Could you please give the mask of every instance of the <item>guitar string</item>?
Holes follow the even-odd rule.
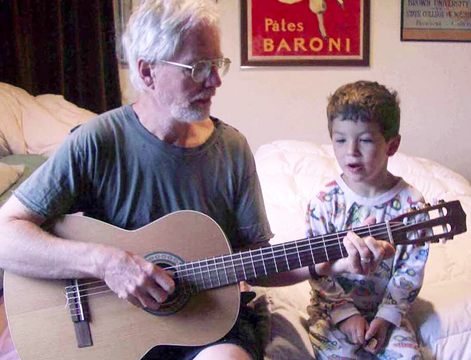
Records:
[[[73,303],[69,303],[69,301],[68,300],[69,307],[69,311],[70,311],[72,316],[76,316],[81,315],[84,313],[77,305],[77,300]],[[85,297],[89,296],[112,292],[109,288],[108,290],[100,291],[96,291],[94,292],[89,295],[84,295],[80,297]],[[334,252],[337,254],[341,254],[342,250],[338,246],[338,250]],[[254,269],[255,277],[257,277],[257,273],[255,267]],[[203,289],[201,290],[205,290],[204,285],[205,287],[204,278],[203,281]],[[103,285],[99,287],[103,288],[103,287],[107,288],[106,284]],[[308,250],[303,250],[303,252],[310,251]],[[78,311],[74,314],[73,315],[73,311]],[[71,307],[75,304],[76,305],[75,307]],[[311,251],[311,257],[312,255],[312,249]],[[263,260],[263,254],[262,256],[262,262]],[[252,258],[252,264],[254,260]],[[219,286],[223,286],[220,283]],[[191,292],[191,286],[190,288],[190,294]],[[187,289],[184,289],[185,293]],[[298,262],[301,264],[301,261]],[[201,272],[202,275],[204,272]],[[209,272],[209,270],[205,272],[207,272]],[[232,255],[231,253],[229,256]],[[199,291],[198,289],[195,290]],[[292,252],[291,255],[293,254]]]
[[[323,236],[318,236],[310,238],[305,238],[297,240],[284,243],[278,244],[273,245],[267,248],[263,248],[251,250],[244,252],[245,254],[250,253],[263,251],[264,252],[271,252],[271,248],[274,248],[290,246],[296,246],[296,243],[308,243],[300,246],[313,246],[309,242],[316,239],[320,241],[322,237],[324,241],[320,244],[315,245],[320,245],[319,249],[324,247],[324,243],[328,247],[337,246],[340,234],[347,233],[347,231],[344,231],[337,234],[327,234]],[[175,266],[165,268],[165,270],[173,270],[177,271],[179,267],[181,267],[190,264],[188,263],[184,263],[182,264],[178,264]],[[215,259],[225,257],[237,257],[239,258],[235,260],[240,260],[238,253],[232,254],[227,254],[215,257]],[[372,233],[371,236],[385,235],[389,234],[385,231],[381,232]],[[80,285],[85,286],[98,282],[102,282],[102,280],[98,280],[91,282],[87,283],[83,283]],[[396,230],[402,225],[394,224],[391,227],[392,230]],[[190,263],[192,264],[197,264],[207,260],[203,259],[196,261]],[[72,288],[76,289],[78,287],[75,285],[70,285],[64,288]],[[325,238],[329,238],[330,236],[333,240],[325,240]],[[330,245],[328,244],[335,241],[335,245]],[[276,250],[278,251],[284,251],[283,250]],[[315,247],[313,250],[317,250]]]
[[[253,256],[255,253],[255,257],[262,257],[262,261],[265,262],[262,255],[268,251],[273,254],[272,248],[278,248],[282,247],[283,249],[275,251],[280,252],[284,252],[284,257],[295,254],[302,253],[309,251],[317,250],[338,245],[339,236],[336,234],[335,245],[327,245],[328,241],[325,242],[326,245],[322,244],[318,248],[313,248],[311,243],[301,245],[297,245],[313,239],[315,238],[307,238],[292,242],[273,245],[269,248],[265,248],[257,249],[245,252],[249,256],[239,256],[236,254],[245,254],[241,253],[222,255],[218,258],[230,258],[227,260],[220,263],[215,262],[214,264],[210,264],[207,259],[197,261],[189,264],[202,264],[199,267],[209,269],[210,266],[219,265],[225,265],[225,263],[230,262],[231,266],[240,266],[241,264],[234,263],[234,261],[239,262],[243,262],[248,259],[253,260]],[[177,275],[174,279],[184,279],[185,275],[179,277],[178,274],[182,274],[186,271],[191,273],[186,277],[194,277],[209,272],[208,270],[198,272],[194,270],[199,268],[198,267],[198,265],[194,266],[190,269],[182,269],[190,263],[183,263],[173,267],[166,268],[166,270],[173,269],[177,271]],[[77,287],[78,286],[69,286],[65,289],[75,289],[92,285],[97,283],[104,284],[102,280],[98,280],[88,283],[83,283]],[[298,250],[293,253],[286,253],[286,245],[293,246],[297,248],[309,246],[309,249],[300,251]],[[371,233],[372,236],[377,236],[382,233]],[[178,273],[178,268],[183,268],[179,271]],[[277,259],[276,255],[272,258]],[[397,228],[401,226],[392,226]],[[288,248],[288,251],[293,250]],[[258,262],[260,260],[254,260]]]
[[[273,247],[284,247],[280,250],[275,250],[278,252],[284,252],[283,257],[287,258],[289,255],[305,253],[329,247],[337,247],[339,243],[340,233],[336,234],[327,234],[323,237],[307,238],[296,241],[283,244],[277,244],[270,247],[270,249],[264,248],[248,251],[250,255],[245,257],[245,261],[248,257],[253,262],[260,262],[260,260],[253,259],[253,253],[256,252],[255,257],[261,257],[261,262],[266,262],[263,258],[263,253],[267,250],[272,250]],[[70,297],[66,295],[68,301],[99,294],[110,292],[111,290],[107,289],[107,285],[101,280],[97,280],[92,282],[86,283],[79,285],[82,289],[81,291],[99,290],[104,288],[108,290],[91,292],[81,295],[78,297]],[[194,278],[198,282],[197,276],[203,276],[207,273],[211,272],[209,268],[212,265],[207,263],[207,260],[202,260],[192,263],[194,264],[206,262],[203,266],[207,269],[196,273],[195,267],[191,268],[192,273],[186,275],[178,276],[178,269],[183,266],[188,264],[180,264],[172,268],[177,269],[177,274],[176,279]],[[319,241],[323,238],[329,238],[327,237],[334,238],[336,245],[330,245],[326,244],[330,241],[325,241],[321,246],[315,247],[310,243],[298,246],[298,242],[309,242],[309,241],[317,238]],[[244,261],[243,255],[239,258],[237,254],[230,254],[221,256],[221,258],[227,257],[231,258],[225,263],[229,262],[232,267],[243,265],[244,264],[234,264],[234,261]],[[376,226],[364,227],[361,229],[367,229],[371,232],[371,236],[387,235],[386,231],[372,233],[379,227],[383,228],[382,224]],[[290,253],[286,253],[286,246],[284,245],[296,246],[296,248],[300,248],[309,246],[310,248],[305,250],[297,251]],[[401,223],[396,223],[391,226],[391,229],[397,230],[399,228],[406,228],[410,225],[405,226]],[[101,285],[94,287],[86,287],[98,283]],[[335,254],[341,254],[342,252],[341,247]],[[215,262],[215,265],[224,265],[224,262],[219,264]],[[254,275],[257,276],[256,270],[254,267]],[[272,257],[275,259],[280,257],[276,255]],[[204,277],[203,279],[203,287],[205,287]],[[66,294],[75,293],[76,292],[72,291]],[[359,227],[355,231],[359,232]],[[301,259],[299,258],[299,262],[301,265]],[[171,269],[171,268],[166,268],[166,270]],[[185,269],[183,272],[189,270]],[[65,288],[71,288],[70,286]],[[229,281],[228,276],[227,279]]]

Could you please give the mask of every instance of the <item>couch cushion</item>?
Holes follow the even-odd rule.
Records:
[[[22,174],[24,170],[24,165],[8,165],[0,162],[0,196],[7,190],[19,179]]]
[[[0,83],[0,157],[9,154],[38,154],[49,157],[57,147],[64,139],[73,127],[93,118],[96,114],[72,104],[59,95],[46,94],[35,97],[20,88],[4,83]]]
[[[22,89],[0,82],[0,157],[15,153],[26,153],[26,143],[25,143],[21,125],[21,121],[22,113],[20,103],[20,98],[30,99],[32,96]]]

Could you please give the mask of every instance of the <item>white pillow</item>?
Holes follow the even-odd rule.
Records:
[[[24,165],[11,165],[5,164],[0,162],[0,196],[12,186],[20,177],[23,174],[25,167]]]

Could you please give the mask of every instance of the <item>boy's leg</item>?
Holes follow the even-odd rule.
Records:
[[[309,335],[316,359],[320,360],[323,359],[332,359],[336,358],[357,360],[357,351],[359,347],[350,343],[345,335],[335,326],[328,320],[324,319],[319,319],[315,321],[310,320]]]
[[[410,324],[407,320],[404,320],[400,327],[396,328],[393,328],[388,342],[384,350],[377,355],[378,359],[403,359],[422,360],[423,358],[417,342],[415,334]]]

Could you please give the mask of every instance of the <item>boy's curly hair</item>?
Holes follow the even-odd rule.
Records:
[[[400,123],[400,112],[399,99],[396,91],[390,91],[384,86],[376,82],[364,81],[357,81],[357,82],[346,84],[337,89],[334,94],[329,97],[327,109],[328,127],[330,136],[332,137],[332,125],[334,119],[370,122],[375,122],[380,126],[381,132],[387,141],[394,137],[399,133]]]

